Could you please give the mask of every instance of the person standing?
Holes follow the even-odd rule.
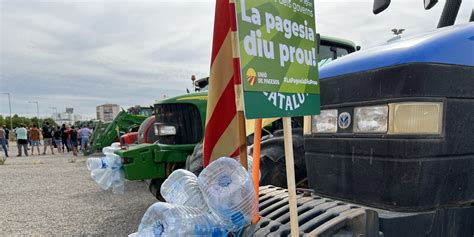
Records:
[[[31,139],[29,131],[30,133],[30,127],[25,127],[27,131],[27,141],[29,146],[28,149],[28,151],[31,146]]]
[[[64,152],[64,148],[65,146],[68,153],[70,151],[69,147],[69,143],[67,141],[68,131],[67,131],[68,129],[66,128],[66,124],[63,123],[62,127],[61,125],[61,141],[63,145],[62,148],[63,152]]]
[[[81,150],[85,151],[84,150],[88,147],[89,138],[91,134],[91,132],[89,128],[85,125],[81,128],[79,132],[79,136],[81,140]]]
[[[17,140],[18,154],[17,156],[20,157],[22,156],[22,152],[21,148],[23,147],[23,149],[26,157],[27,155],[28,157],[28,142],[27,129],[23,126],[25,125],[21,124],[20,127],[15,130]]]
[[[77,150],[78,138],[78,133],[74,126],[72,126],[70,131],[69,138],[71,148],[74,156],[77,156],[78,152]]]
[[[38,129],[36,124],[35,123],[31,129],[30,128],[29,135],[31,143],[31,155],[34,155],[34,149],[36,146],[38,153],[39,156],[40,154],[40,150],[39,146],[40,142],[40,133],[39,129]]]
[[[66,141],[68,152],[71,151],[72,151],[70,140],[70,136],[71,128],[70,126],[66,126]]]
[[[5,139],[7,148],[9,148],[9,142],[10,136],[9,138],[10,132],[10,131],[7,127],[3,128],[5,129]]]
[[[49,124],[47,121],[43,127],[42,132],[43,136],[44,148],[43,155],[46,155],[46,152],[48,145],[51,149],[51,151],[54,156],[54,151],[52,143],[52,132],[49,126]]]
[[[2,147],[2,148],[4,151],[6,157],[10,157],[8,155],[8,150],[6,146],[6,140],[7,140],[6,136],[6,132],[3,127],[4,126],[0,125],[0,144]]]
[[[53,135],[54,141],[57,147],[59,153],[61,153],[63,152],[62,147],[62,140],[61,129],[58,125],[53,131]]]

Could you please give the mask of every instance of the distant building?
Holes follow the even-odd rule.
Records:
[[[74,121],[82,121],[83,120],[82,116],[78,114],[74,114]]]
[[[65,112],[54,112],[51,117],[56,123],[61,125],[62,124],[72,125],[76,122],[74,121],[80,121],[82,118],[82,116],[78,114],[75,114],[73,113],[74,109],[72,108],[67,108],[66,107]]]
[[[97,119],[104,122],[112,121],[115,117],[120,111],[120,106],[116,104],[104,104],[96,107]]]
[[[66,124],[70,125],[73,124],[73,116],[71,114],[63,112],[64,113],[56,113],[53,119],[54,119],[56,123],[60,125],[62,124]]]

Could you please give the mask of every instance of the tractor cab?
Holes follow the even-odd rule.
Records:
[[[349,41],[326,36],[320,36],[320,43],[318,53],[318,66],[320,67],[334,60],[349,54],[355,52],[356,49],[360,49],[360,46],[354,47],[353,43]]]

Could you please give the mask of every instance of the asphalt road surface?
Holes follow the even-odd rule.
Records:
[[[0,236],[125,236],[136,231],[142,216],[148,207],[157,200],[149,193],[145,182],[125,182],[125,194],[121,195],[113,194],[111,190],[101,190],[91,178],[85,164],[86,157],[74,157],[71,153],[51,155],[49,150],[47,155],[22,157],[17,157],[17,148],[13,146],[9,149],[10,155],[4,165],[0,165]]]

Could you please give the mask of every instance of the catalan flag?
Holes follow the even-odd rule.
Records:
[[[216,0],[216,4],[211,62],[207,108],[206,125],[204,138],[203,153],[204,167],[214,160],[222,156],[228,156],[235,157],[239,155],[239,132],[234,81],[234,77],[239,78],[238,71],[234,71],[234,63],[238,63],[233,59],[232,40],[232,25],[230,13],[234,10],[230,10],[229,0]]]

